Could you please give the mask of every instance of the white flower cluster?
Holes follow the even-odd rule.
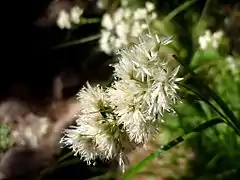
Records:
[[[107,54],[112,54],[116,50],[130,43],[130,38],[135,36],[136,37],[140,35],[146,30],[148,29],[148,23],[151,23],[157,16],[155,12],[154,11],[155,7],[153,3],[147,1],[144,8],[138,8],[135,10],[131,9],[125,5],[121,5],[123,6],[119,8],[112,14],[107,13],[103,16],[102,23],[102,27],[100,43],[100,49]]]
[[[213,33],[213,34],[208,30],[206,30],[204,35],[199,37],[198,41],[200,46],[200,49],[205,50],[208,48],[212,48],[217,49],[219,46],[219,44],[223,36],[223,31],[218,31]]]
[[[228,64],[228,68],[231,72],[233,75],[237,75],[240,71],[239,72],[240,68],[240,65],[236,59],[232,56],[230,56],[230,55],[226,57],[226,60]]]
[[[57,24],[60,29],[71,29],[73,23],[74,24],[78,24],[80,21],[80,17],[81,17],[83,13],[83,9],[82,9],[78,6],[74,6],[70,11],[70,13],[66,12],[68,11],[62,10],[60,11],[57,18]]]
[[[177,101],[176,91],[179,87],[175,84],[183,78],[176,78],[179,68],[171,69],[168,63],[168,59],[162,59],[159,55],[159,48],[172,42],[171,39],[167,38],[161,41],[158,36],[154,36],[148,33],[147,35],[141,36],[138,43],[129,48],[123,49],[119,51],[120,57],[119,63],[114,66],[115,70],[114,75],[119,80],[114,83],[112,87],[108,89],[109,98],[112,104],[114,104],[116,114],[120,117],[119,122],[123,124],[131,140],[135,141],[137,143],[145,143],[158,129],[158,123],[162,121],[162,116],[165,111],[172,111],[172,105]]]
[[[113,112],[108,98],[106,93],[101,86],[97,86],[93,88],[88,83],[78,94],[78,99],[82,105],[82,110],[76,122],[77,125],[65,130],[65,136],[61,139],[61,143],[72,148],[76,155],[80,155],[81,158],[89,164],[95,164],[95,160],[98,158],[102,160],[110,160],[118,157],[120,167],[123,169],[126,161],[125,153],[135,149],[136,145],[134,142],[130,142],[128,137],[123,128],[120,127],[117,121],[116,116]]]
[[[124,165],[127,161],[126,154],[137,147],[142,146],[147,143],[149,139],[158,133],[162,122],[164,111],[172,111],[172,105],[176,104],[178,87],[176,83],[182,79],[176,77],[180,67],[170,68],[168,60],[159,55],[159,49],[171,42],[170,38],[160,40],[158,37],[151,34],[140,36],[137,43],[128,48],[123,49],[118,52],[120,56],[118,64],[112,65],[115,69],[114,74],[115,81],[113,82],[111,87],[104,89],[100,86],[92,87],[88,84],[79,92],[78,97],[83,109],[76,122],[77,125],[65,131],[65,135],[60,142],[71,147],[76,154],[80,154],[81,158],[89,163],[95,162],[96,158],[106,160],[118,158],[120,167],[124,169]]]

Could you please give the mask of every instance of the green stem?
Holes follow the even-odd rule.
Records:
[[[58,45],[54,47],[53,48],[53,49],[57,49],[66,47],[75,45],[85,43],[99,39],[101,36],[100,34],[95,34],[97,35],[88,36],[90,37],[82,38],[82,39],[69,42]]]
[[[79,25],[88,24],[98,23],[102,20],[101,19],[97,18],[81,18],[80,21]]]
[[[224,122],[222,119],[218,118],[207,121],[195,128],[191,131],[187,133],[182,136],[180,136],[175,139],[171,141],[166,145],[159,148],[153,152],[147,157],[138,164],[130,169],[125,173],[123,175],[121,179],[124,180],[131,180],[136,173],[137,173],[145,167],[151,162],[155,159],[163,152],[168,150],[172,148],[178,144],[191,137],[197,133],[202,132],[202,131],[207,129],[208,128],[218,124]]]
[[[182,11],[189,7],[191,5],[197,1],[195,0],[189,0],[191,1],[187,1],[183,3],[183,4],[179,6],[166,16],[163,20],[164,22],[169,21],[172,19],[178,14]]]
[[[74,154],[73,153],[72,151],[69,152],[59,158],[58,162],[60,162],[64,160]]]

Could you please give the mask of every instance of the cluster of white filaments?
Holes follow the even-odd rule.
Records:
[[[166,46],[171,42],[171,38],[161,39],[157,36],[151,34],[147,34],[140,37],[136,43],[128,48],[123,49],[118,52],[119,56],[119,62],[113,65],[114,69],[114,81],[111,86],[104,89],[100,86],[93,87],[89,84],[78,93],[78,98],[82,106],[82,110],[76,122],[76,126],[66,130],[61,142],[72,149],[84,160],[89,163],[94,163],[97,158],[103,160],[118,159],[120,167],[124,170],[124,166],[127,162],[126,153],[144,145],[159,132],[163,119],[164,112],[169,111],[173,111],[173,105],[176,103],[178,86],[176,82],[182,79],[177,77],[179,67],[172,68],[169,64],[168,59],[159,55],[161,47]]]
[[[123,129],[117,124],[116,116],[109,105],[110,103],[106,93],[101,86],[92,87],[88,83],[78,94],[78,100],[82,103],[82,108],[81,112],[76,121],[76,126],[73,126],[66,130],[65,131],[65,135],[60,142],[72,148],[75,153],[75,156],[79,154],[81,158],[89,164],[95,164],[95,159],[108,160],[118,158],[122,169],[124,168],[122,163],[125,153],[135,149],[136,145],[135,143],[130,141],[127,135]]]
[[[118,49],[129,44],[130,42],[131,37],[136,37],[140,35],[146,30],[148,29],[148,24],[150,24],[157,16],[155,12],[154,13],[155,8],[154,4],[150,2],[146,2],[145,7],[143,8],[131,9],[125,5],[128,5],[125,3],[119,8],[111,14],[108,13],[104,14],[102,21],[102,26],[100,44],[100,49],[107,54],[111,55],[113,53]]]
[[[139,42],[131,47],[119,51],[120,57],[119,63],[114,66],[115,70],[114,75],[119,80],[114,83],[111,88],[108,89],[108,94],[111,102],[114,106],[114,112],[120,117],[118,123],[123,124],[131,140],[135,141],[137,143],[146,143],[150,137],[158,132],[160,123],[162,122],[162,118],[165,111],[172,111],[172,105],[177,101],[176,91],[178,87],[176,83],[183,78],[176,78],[179,68],[178,66],[174,69],[170,69],[166,59],[160,59],[158,54],[160,46],[166,45],[172,41],[169,38],[161,40],[156,36],[149,34],[139,37]]]

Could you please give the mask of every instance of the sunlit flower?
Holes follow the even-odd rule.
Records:
[[[154,72],[153,77],[154,80],[149,92],[148,93],[146,97],[147,101],[147,103],[149,106],[148,110],[148,114],[153,116],[158,115],[164,116],[162,114],[166,111],[170,112],[173,111],[172,106],[176,103],[178,98],[177,94],[177,90],[179,89],[178,85],[176,83],[182,80],[184,78],[178,78],[177,76],[180,66],[178,66],[172,72],[169,70],[165,70],[167,69],[158,72],[157,74],[157,71]]]
[[[99,40],[101,50],[107,54],[111,54],[120,48],[127,45],[131,42],[129,38],[134,36],[138,36],[148,29],[148,24],[150,24],[157,16],[155,12],[154,11],[155,7],[154,6],[151,2],[147,2],[145,7],[143,8],[138,8],[135,10],[129,8],[123,5],[123,6],[119,8],[112,14],[107,13],[103,15],[102,22],[102,35],[100,41]],[[106,31],[110,31],[110,37],[109,35]]]
[[[178,87],[176,83],[183,78],[177,78],[179,67],[173,69],[169,67],[167,59],[159,56],[159,48],[168,44],[172,42],[171,38],[166,38],[161,40],[158,36],[156,36],[149,34],[139,37],[139,42],[129,48],[123,49],[119,51],[120,58],[118,63],[114,66],[115,70],[114,72],[114,76],[126,81],[127,81],[126,85],[129,84],[128,86],[132,85],[132,81],[140,82],[145,85],[140,88],[145,93],[141,93],[143,100],[140,100],[143,105],[144,100],[147,105],[145,111],[147,111],[149,116],[153,117],[158,116],[162,117],[164,110],[169,111],[173,108],[170,107],[176,102],[177,96],[177,91]],[[133,85],[136,89],[139,86]],[[135,89],[133,92],[137,92]]]
[[[139,37],[136,43],[128,48],[122,49],[118,52],[119,56],[119,62],[113,65],[114,69],[114,77],[119,80],[114,83],[111,88],[108,89],[108,94],[110,101],[114,106],[114,111],[119,117],[118,123],[122,124],[128,133],[130,138],[137,143],[144,143],[148,141],[149,137],[154,135],[159,129],[159,123],[162,122],[162,118],[165,111],[173,111],[172,107],[176,102],[178,98],[177,93],[178,87],[176,83],[183,79],[177,77],[179,67],[171,68],[168,64],[168,59],[166,59],[162,56],[159,56],[159,47],[168,45],[172,41],[171,38],[160,39],[159,37],[152,34],[147,34]]]
[[[78,99],[80,103],[81,101],[82,108],[82,112],[85,113],[99,112],[99,111],[103,110],[108,103],[106,96],[106,94],[103,89],[100,85],[98,85],[95,87],[93,87],[87,82],[86,86],[82,88],[78,94],[77,95],[77,101]]]
[[[226,57],[226,60],[228,64],[228,68],[231,72],[233,75],[237,75],[240,71],[239,72],[240,66],[237,62],[237,61],[234,57],[229,55],[229,56]]]
[[[145,93],[146,89],[139,84],[133,80],[129,80],[125,81],[121,80],[114,83],[112,87],[108,89],[108,95],[114,109],[114,111],[118,116],[118,124],[123,125],[124,129],[126,129],[130,139],[131,140],[139,144],[145,144],[153,134],[156,134],[158,127],[152,124],[153,117],[148,116],[145,112],[146,112],[144,104],[145,103],[144,98]]]
[[[81,17],[83,13],[83,8],[82,10],[79,6],[75,6],[71,9],[70,14],[70,18],[73,23],[78,24],[80,21],[80,17]]]
[[[223,36],[223,31],[218,31],[213,33],[213,34],[208,30],[206,30],[204,35],[199,37],[198,42],[200,46],[200,49],[205,50],[208,48],[212,48],[217,49],[219,46],[219,44]]]
[[[75,153],[75,155],[80,155],[81,158],[89,164],[94,164],[96,159],[98,158],[102,160],[110,160],[114,158],[119,160],[119,164],[123,165],[123,160],[120,154],[124,154],[132,150],[136,147],[135,143],[130,141],[125,131],[119,126],[117,122],[117,118],[110,107],[106,96],[103,90],[100,86],[93,87],[89,84],[78,93],[78,99],[83,105],[81,113],[78,115],[78,119],[76,121],[76,125],[66,130],[65,134],[61,140],[62,144],[72,149]]]
[[[64,10],[63,10],[59,12],[57,20],[57,24],[60,29],[70,29],[71,27],[70,17],[68,13]]]
[[[57,20],[57,26],[61,29],[70,29],[72,28],[72,24],[76,24],[80,23],[80,17],[81,17],[83,13],[83,9],[79,8],[81,7],[75,6],[69,11],[71,12],[64,11],[66,10],[61,10],[58,15]]]
[[[147,35],[141,36],[138,38],[138,42],[128,48],[125,48],[118,51],[119,56],[120,59],[118,64],[112,66],[115,68],[114,74],[115,72],[115,76],[119,77],[123,79],[127,78],[128,76],[128,79],[135,79],[139,80],[143,82],[147,77],[152,77],[154,71],[158,71],[163,69],[163,65],[164,66],[166,67],[166,63],[164,59],[159,59],[158,54],[158,49],[160,45],[166,45],[172,41],[169,37],[163,40],[160,40],[158,36],[156,36],[149,34],[145,34]]]
[[[105,89],[99,85],[92,87],[89,83],[79,91],[77,98],[82,105],[82,110],[78,116],[75,126],[65,131],[65,134],[61,141],[61,143],[73,149],[76,155],[79,154],[81,158],[89,164],[94,163],[97,158],[104,160],[117,159],[123,171],[127,161],[126,153],[144,145],[160,131],[164,113],[173,111],[173,106],[178,100],[177,92],[178,88],[177,82],[183,79],[177,77],[180,67],[178,66],[170,66],[168,56],[166,56],[159,51],[163,46],[168,46],[172,41],[171,37],[167,38],[161,39],[156,35],[149,33],[139,37],[134,44],[118,51],[119,61],[113,65],[114,69],[114,81],[111,86]],[[115,17],[114,21],[120,20]],[[113,28],[110,24],[109,29]]]

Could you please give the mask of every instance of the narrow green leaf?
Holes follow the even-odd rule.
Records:
[[[172,20],[176,15],[183,11],[196,2],[196,0],[189,0],[191,1],[187,1],[183,3],[183,4],[179,6],[167,15],[163,20],[164,22]]]
[[[197,28],[200,26],[205,17],[207,13],[207,9],[208,10],[210,6],[210,1],[212,0],[206,0],[203,11],[202,10],[201,16],[198,22]]]
[[[225,118],[228,122],[230,126],[234,129],[237,134],[240,135],[240,122],[235,116],[226,103],[220,98],[216,92],[215,92],[197,76],[187,64],[182,61],[178,59],[176,59],[185,69],[195,80],[193,82],[196,84],[192,84],[196,86],[196,89],[199,89],[201,86],[201,90],[204,90],[205,94],[204,93],[202,97],[204,97],[204,95],[207,95],[213,99],[219,106],[228,118]],[[201,94],[200,92],[199,94]]]
[[[202,124],[195,128],[191,131],[187,133],[182,136],[180,136],[175,139],[171,141],[166,145],[159,148],[153,152],[147,157],[138,164],[130,169],[125,173],[123,175],[121,179],[124,180],[131,180],[135,174],[136,174],[145,167],[152,161],[158,157],[161,153],[168,150],[172,148],[178,144],[191,137],[197,133],[201,132],[206,129],[220,123],[225,122],[221,119],[217,118],[208,121]]]

